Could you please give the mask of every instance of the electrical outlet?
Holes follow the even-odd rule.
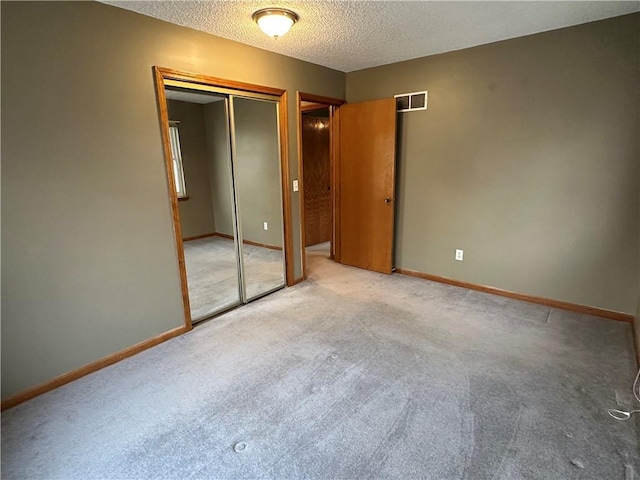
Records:
[[[268,230],[268,224],[269,223],[265,222],[263,223],[263,227],[265,231]]]
[[[299,188],[298,180],[293,180],[293,192],[298,192]]]
[[[463,261],[463,250],[459,249],[456,249],[455,254],[455,260],[459,261]]]

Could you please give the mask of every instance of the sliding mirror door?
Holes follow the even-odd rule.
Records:
[[[231,119],[234,148],[234,165],[239,226],[239,235],[242,240],[240,247],[242,255],[244,286],[246,299],[250,300],[284,286],[285,282],[285,269],[283,243],[283,220],[278,119],[278,102],[231,96]]]
[[[177,257],[187,326],[263,296],[286,286],[287,258],[285,251],[283,207],[284,201],[282,189],[287,159],[282,154],[281,108],[286,109],[286,92],[269,87],[254,86],[155,67],[155,72],[172,216],[176,241]]]
[[[228,100],[225,96],[180,89],[166,88],[166,92],[173,170],[178,196],[179,219],[182,235],[189,299],[192,321],[197,322],[241,303],[239,263],[235,230],[235,211],[233,197],[228,110]]]

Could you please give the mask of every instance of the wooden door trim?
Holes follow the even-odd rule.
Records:
[[[338,130],[337,125],[334,118],[337,107],[346,103],[344,100],[307,93],[298,91],[296,97],[298,170],[299,188],[300,230],[301,230],[301,252],[302,280],[307,279],[305,245],[306,241],[305,228],[306,217],[304,203],[304,174],[303,159],[302,136],[302,112],[306,109],[302,107],[302,101],[313,102],[315,109],[324,107],[328,107],[330,111],[330,120],[329,124],[330,138],[330,157],[332,204],[333,224],[332,229],[331,254],[334,255],[333,251],[336,238],[336,205],[335,200],[337,179],[335,174],[336,152],[334,145],[334,138],[337,138]]]
[[[314,104],[305,105],[300,107],[301,111],[305,112],[310,111],[321,110],[329,107],[328,106],[327,104],[323,104],[313,103]]]
[[[177,193],[175,192],[169,135],[167,126],[169,122],[165,92],[165,80],[172,80],[191,84],[194,90],[198,90],[198,86],[205,86],[223,88],[235,90],[240,94],[245,92],[270,95],[278,97],[280,157],[281,174],[285,267],[285,282],[287,286],[292,286],[294,281],[293,264],[293,248],[291,216],[291,194],[289,187],[288,111],[287,93],[285,89],[281,89],[230,80],[161,67],[153,66],[158,106],[161,124],[161,130],[165,160],[174,234],[179,271],[185,321],[185,326],[189,331],[192,327],[183,242],[180,225]]]
[[[339,99],[312,94],[298,91],[298,95],[301,101],[305,101],[323,105],[326,106],[330,105],[335,106],[339,106],[347,103],[346,100]]]

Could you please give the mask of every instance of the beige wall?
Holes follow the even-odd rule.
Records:
[[[212,197],[209,168],[210,156],[207,146],[203,105],[194,103],[174,100],[167,100],[169,119],[173,121],[179,121],[178,127],[186,189],[188,199],[179,201],[179,212],[181,229],[183,238],[191,237],[215,232],[215,222],[212,204]]]
[[[397,199],[396,266],[507,290],[630,313],[635,312],[639,287],[639,101],[639,14],[636,14],[479,47],[347,74],[347,97],[350,103],[428,89],[428,110],[401,114]],[[464,249],[464,262],[454,261],[454,249]]]
[[[289,146],[291,179],[297,178],[295,90],[344,99],[345,74],[94,2],[1,2],[2,91],[2,394],[3,398],[183,324],[182,304],[152,69],[155,65],[288,90],[289,100]],[[294,225],[295,271],[300,274],[299,198],[297,192],[292,196]]]
[[[230,143],[225,100],[204,105],[204,110],[207,144],[209,156],[210,182],[213,208],[214,212],[216,232],[230,235],[234,235],[233,206],[230,166]]]
[[[277,115],[277,107],[275,103],[234,97],[234,122],[236,149],[235,169],[243,240],[281,247],[283,235],[280,168]],[[233,235],[233,206],[231,197],[230,182],[229,136],[224,102],[204,105],[205,126],[210,166],[211,192],[213,198],[216,232]],[[268,230],[262,229],[265,220],[268,224]]]

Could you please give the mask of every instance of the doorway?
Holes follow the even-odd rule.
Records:
[[[307,255],[322,256],[336,259],[336,193],[335,185],[336,149],[338,138],[337,108],[345,101],[298,92],[298,117],[299,173],[301,180],[301,223],[303,254],[303,276],[307,279]]]
[[[209,318],[283,288],[288,282],[288,249],[285,205],[287,197],[284,185],[287,160],[283,151],[282,108],[286,109],[284,93],[264,87],[249,86],[201,76],[194,82],[193,75],[156,68],[157,89],[178,258],[187,326]]]
[[[306,238],[312,228],[306,212],[317,208],[311,204],[316,200],[305,193],[309,179],[306,169],[319,167],[308,165],[305,158],[317,156],[317,150],[325,148],[306,141],[309,133],[315,138],[320,136],[312,130],[325,130],[325,121],[317,118],[328,109],[331,215],[331,236],[328,256],[337,262],[383,273],[393,273],[393,259],[395,200],[396,127],[396,101],[392,98],[348,104],[344,101],[298,92],[298,123],[299,169],[302,182],[301,220],[303,245],[317,255],[326,255],[326,247],[319,252]],[[307,276],[306,250],[303,259],[303,275]],[[309,119],[308,115],[317,117]]]

